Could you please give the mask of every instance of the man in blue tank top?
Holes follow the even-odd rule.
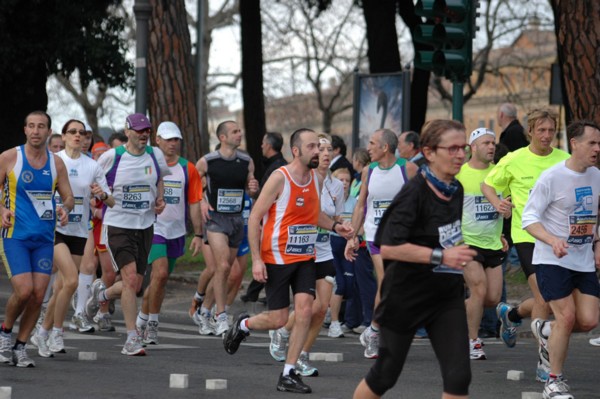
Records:
[[[34,367],[35,363],[27,356],[26,342],[38,318],[46,289],[50,280],[54,247],[54,231],[57,220],[64,226],[68,221],[68,214],[74,206],[74,199],[69,182],[66,168],[62,160],[48,151],[47,140],[51,133],[51,119],[44,111],[35,111],[26,116],[24,130],[27,141],[24,145],[10,149],[0,154],[0,181],[3,187],[2,200],[0,204],[1,229],[0,246],[0,254],[13,288],[13,292],[6,305],[5,319],[0,328],[0,362],[13,364],[18,367]],[[15,322],[22,315],[16,343],[12,345],[12,329]],[[57,207],[53,198],[57,189],[62,199],[62,206]]]

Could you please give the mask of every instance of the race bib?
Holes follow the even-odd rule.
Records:
[[[475,221],[481,221],[498,220],[499,214],[493,206],[489,202],[485,196],[475,196]]]
[[[351,223],[352,219],[352,212],[344,212],[339,216],[341,216],[342,222],[343,223],[347,223],[345,222]]]
[[[53,193],[50,191],[30,191],[26,191],[26,192],[40,220],[54,220],[54,215],[52,197]]]
[[[569,236],[567,240],[567,244],[578,245],[591,244],[594,236],[594,228],[596,223],[597,217],[596,215],[569,215]]]
[[[374,200],[373,203],[374,219],[374,223],[375,225],[379,225],[381,219],[387,208],[388,208],[392,201],[390,200]]]
[[[182,192],[182,182],[178,181],[174,181],[164,180],[164,199],[166,204],[178,204],[181,202]]]
[[[286,244],[285,253],[288,255],[314,255],[315,251],[315,244],[317,239],[318,233],[317,227],[313,225],[294,225],[288,227],[288,239]]]
[[[226,213],[237,213],[241,212],[242,208],[243,200],[243,189],[218,189],[217,204],[217,212]]]
[[[135,209],[140,210],[149,209],[151,200],[150,189],[149,185],[128,185],[123,187],[123,194],[122,209]]]
[[[456,221],[443,226],[438,227],[439,239],[441,247],[445,249],[464,244],[461,227],[461,220]],[[442,264],[437,266],[432,270],[435,272],[440,273],[463,274],[462,270],[452,269],[446,265]]]
[[[82,197],[74,197],[74,205],[73,210],[69,213],[68,218],[68,222],[71,223],[80,223],[82,219],[83,211],[83,204],[84,198]]]

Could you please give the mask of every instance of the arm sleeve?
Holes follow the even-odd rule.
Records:
[[[190,162],[187,163],[188,176],[189,180],[188,189],[188,203],[192,204],[201,201],[203,195],[201,178],[197,170],[194,165]]]

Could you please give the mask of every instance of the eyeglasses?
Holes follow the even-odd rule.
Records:
[[[449,146],[436,146],[436,149],[440,148],[442,149],[446,149],[451,156],[455,155],[457,154],[459,150],[461,150],[466,153],[470,151],[470,145],[465,144],[461,146],[457,145]]]
[[[142,130],[138,130],[130,129],[132,130],[138,134],[142,134],[146,133],[150,134],[151,133],[151,129],[149,128],[147,128]]]
[[[88,134],[89,133],[83,130],[71,129],[70,129],[65,132],[68,134],[74,135],[78,133],[82,136],[87,136]]]

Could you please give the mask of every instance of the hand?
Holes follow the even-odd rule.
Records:
[[[163,198],[160,197],[156,199],[155,204],[155,213],[158,215],[160,215],[164,210],[166,206],[166,203]]]
[[[502,249],[503,252],[507,252],[509,250],[509,246],[508,242],[504,236],[505,235],[501,235]]]
[[[68,213],[64,208],[59,206],[58,208],[57,206],[58,223],[59,221],[60,226],[65,226],[68,222]]]
[[[252,263],[252,274],[255,281],[262,283],[266,283],[267,279],[268,279],[266,267],[264,263],[261,259],[254,259]]]
[[[103,196],[104,192],[100,186],[96,183],[95,182],[90,185],[90,187],[92,196],[100,199]]]
[[[462,270],[467,264],[469,262],[473,260],[477,253],[467,245],[465,244],[445,249],[443,251],[442,263],[447,266],[453,269]]]
[[[209,219],[210,221],[210,216],[209,211],[213,211],[213,209],[205,198],[201,202],[201,208],[202,220],[203,224],[206,224]]]
[[[9,228],[13,225],[12,221],[14,217],[15,216],[13,211],[9,210],[8,208],[2,207],[1,213],[2,223],[2,227],[5,228]]]
[[[192,257],[196,256],[200,253],[202,245],[202,238],[195,236],[191,239],[189,250],[192,250]]]
[[[549,244],[552,246],[553,252],[556,257],[560,259],[566,255],[567,255],[567,248],[569,248],[569,246],[566,241],[563,240],[557,237],[554,237]]]
[[[356,258],[359,245],[357,236],[353,238],[348,239],[344,252],[344,256],[347,260],[353,262]]]
[[[342,224],[336,224],[335,231],[338,234],[344,238],[348,239],[347,240],[351,239],[354,232],[354,230],[349,222],[345,222]]]
[[[498,203],[496,209],[504,218],[508,218],[511,217],[512,212],[512,208],[516,207],[515,206],[511,201],[510,197],[503,199]]]
[[[257,179],[253,178],[248,181],[248,193],[251,197],[258,191],[259,187],[259,183]]]

